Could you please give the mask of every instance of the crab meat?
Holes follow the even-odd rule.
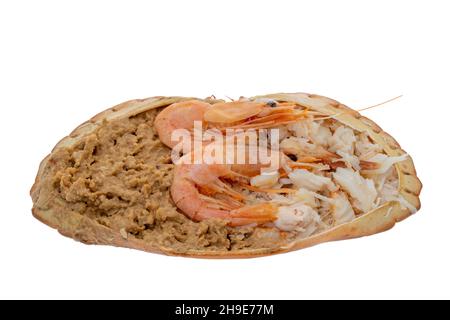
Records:
[[[362,159],[367,160],[367,158],[374,154],[382,152],[382,148],[378,145],[373,143],[366,132],[362,132],[357,136],[357,140],[355,144],[355,154]]]
[[[356,170],[360,170],[360,161],[358,157],[354,155],[353,155],[339,150],[335,152],[342,158],[334,160],[334,162],[337,161],[343,161],[347,167],[351,168],[351,167],[355,169]]]
[[[288,127],[290,131],[294,132],[296,137],[302,138],[310,140],[316,144],[327,147],[328,141],[332,136],[331,130],[327,127],[323,126],[318,122],[314,121],[311,119],[305,119],[305,120],[289,125]]]
[[[404,154],[400,156],[388,156],[384,154],[379,153],[369,159],[371,160],[370,161],[378,164],[378,168],[377,169],[369,170],[363,170],[362,173],[366,175],[378,175],[386,173],[394,164],[403,161],[408,158],[408,154]]]
[[[384,202],[390,201],[397,196],[398,192],[398,180],[392,180],[394,181],[384,182],[381,188],[380,189],[380,193],[381,201]]]
[[[300,203],[297,203],[290,206],[283,206],[278,209],[278,218],[274,223],[276,227],[282,230],[287,231],[295,231],[300,232],[301,236],[306,237],[310,235],[317,230],[320,226],[321,222],[320,217],[316,211],[310,207]]]
[[[338,184],[354,199],[354,203],[355,207],[363,212],[367,212],[371,210],[377,197],[377,191],[373,180],[364,178],[359,174],[360,173],[348,168],[337,168],[335,173],[333,173],[333,177]]]
[[[251,178],[250,182],[251,186],[262,188],[270,188],[277,184],[280,177],[280,174],[276,171],[272,171],[274,172],[266,172]]]
[[[337,128],[328,142],[330,147],[329,146],[329,151],[334,152],[338,151],[344,152],[350,154],[354,154],[354,143],[356,142],[356,138],[352,129],[341,126]]]
[[[335,191],[338,189],[335,185],[330,178],[317,175],[308,171],[304,169],[296,169],[289,173],[288,175],[290,179],[294,184],[298,188],[305,188],[311,191],[318,191],[327,189],[331,191]]]
[[[298,190],[293,196],[297,201],[302,203],[310,207],[315,208],[317,207],[317,203],[315,195],[315,193],[303,188],[299,188]]]
[[[333,217],[334,217],[336,224],[340,224],[345,223],[351,221],[355,218],[355,214],[350,202],[347,197],[344,193],[340,192],[341,193],[334,193],[332,196],[331,205]]]
[[[307,139],[299,137],[293,137],[291,136],[281,141],[280,146],[281,151],[288,154],[293,154],[299,157],[309,156],[310,157],[314,157],[322,159],[330,159],[337,156],[335,154],[328,151],[323,147],[317,144],[310,143]]]

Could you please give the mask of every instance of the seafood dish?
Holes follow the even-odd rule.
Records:
[[[111,245],[165,254],[201,258],[249,258],[293,251],[325,242],[366,236],[387,230],[419,210],[421,185],[411,158],[394,139],[373,122],[356,111],[330,98],[306,93],[279,93],[227,101],[211,97],[204,99],[185,97],[156,97],[129,101],[104,111],[82,124],[59,142],[41,164],[31,191],[34,217],[57,230],[62,234],[87,244]]]

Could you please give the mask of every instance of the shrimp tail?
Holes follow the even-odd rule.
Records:
[[[238,220],[242,219],[246,220],[248,219],[254,222],[263,223],[271,222],[277,219],[277,215],[276,214],[277,210],[277,206],[271,203],[264,203],[260,204],[252,205],[247,206],[237,209],[231,211],[230,214],[232,218]]]

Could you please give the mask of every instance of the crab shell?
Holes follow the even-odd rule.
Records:
[[[34,206],[32,210],[34,217],[46,224],[58,230],[62,235],[73,238],[88,244],[96,244],[111,245],[136,249],[169,255],[185,256],[199,258],[250,258],[288,252],[301,249],[325,242],[366,236],[385,231],[393,227],[398,222],[410,216],[413,212],[406,208],[402,208],[398,201],[390,201],[358,217],[350,222],[339,225],[321,233],[305,238],[295,240],[288,244],[275,248],[245,249],[234,251],[213,251],[191,250],[181,253],[167,247],[151,245],[139,239],[130,238],[126,239],[117,231],[111,229],[75,212],[67,212],[63,218],[51,208],[44,208],[39,201],[41,182],[47,178],[50,154],[42,161],[34,184],[31,191]],[[334,115],[334,119],[358,131],[365,131],[375,143],[379,144],[388,156],[398,156],[405,153],[395,139],[381,129],[377,124],[350,108],[332,99],[317,95],[302,93],[280,93],[254,97],[249,100],[264,98],[279,101],[293,102],[328,115]],[[104,120],[116,120],[136,115],[154,108],[164,107],[179,101],[193,99],[184,97],[152,97],[152,98],[128,101],[99,113],[90,120],[82,124],[55,146],[53,152],[73,145],[100,126]],[[417,176],[412,159],[409,157],[404,161],[395,165],[399,179],[399,194],[417,211],[420,207],[419,195],[422,187],[421,183]],[[212,103],[222,101],[208,98],[203,100]]]

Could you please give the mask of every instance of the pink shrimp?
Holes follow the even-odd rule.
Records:
[[[213,218],[217,218],[227,221],[230,226],[237,226],[251,224],[262,224],[274,221],[277,217],[277,207],[273,204],[268,202],[254,205],[245,205],[246,197],[232,188],[228,182],[234,182],[246,187],[251,177],[260,174],[261,170],[268,166],[260,164],[244,164],[240,165],[236,164],[229,165],[223,164],[180,164],[175,166],[173,183],[171,187],[171,195],[177,207],[187,216],[193,220],[198,221]],[[281,152],[274,155],[282,157],[282,161],[288,161]]]
[[[171,189],[172,198],[179,209],[192,220],[199,221],[207,219],[216,218],[227,221],[229,225],[234,226],[245,225],[255,223],[260,224],[274,221],[276,218],[276,207],[269,203],[246,206],[243,205],[244,196],[234,190],[226,183],[221,180],[227,178],[231,180],[243,177],[233,171],[232,166],[226,165],[194,165],[180,165],[175,168],[174,179]]]
[[[173,132],[178,129],[183,129],[192,130],[194,126],[194,121],[203,121],[203,115],[211,106],[210,104],[197,100],[190,100],[172,104],[161,111],[156,118],[154,124],[160,139],[164,144],[171,148],[173,148],[177,143],[176,141],[172,141],[171,137]]]
[[[260,129],[273,127],[294,122],[306,116],[306,110],[297,110],[295,105],[280,105],[275,108],[273,107],[276,103],[273,104],[243,100],[225,103],[217,103],[213,105],[197,100],[190,100],[173,104],[165,108],[155,119],[155,126],[161,141],[172,149],[177,143],[171,139],[173,132],[177,129],[183,129],[192,130],[194,126],[194,121],[200,121],[205,124],[210,128],[216,128],[223,129],[227,128],[242,129]]]

